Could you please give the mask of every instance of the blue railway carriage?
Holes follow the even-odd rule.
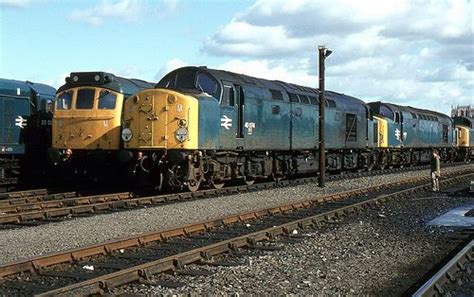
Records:
[[[469,161],[474,158],[474,118],[464,117],[454,117],[453,119],[455,127],[455,139],[457,151],[457,158],[462,160]]]
[[[134,151],[137,157],[137,168],[148,175],[154,184],[176,187],[187,186],[192,192],[203,183],[220,189],[229,180],[242,179],[249,185],[261,177],[271,177],[277,180],[290,175],[316,172],[318,168],[317,158],[319,109],[318,104],[318,90],[279,81],[272,81],[204,67],[184,67],[171,72],[158,83],[155,89],[144,90],[128,98],[125,103],[122,135],[125,149]],[[354,169],[360,167],[370,167],[370,156],[369,143],[373,143],[373,128],[369,109],[362,100],[329,91],[327,97],[326,133],[329,170]]]
[[[123,108],[123,102],[125,98],[144,89],[153,87],[155,85],[142,80],[124,78],[105,72],[73,72],[65,79],[66,83],[57,90],[52,132],[52,147],[50,151],[50,161],[58,166],[58,171],[67,176],[74,175],[75,177],[82,176],[86,179],[98,180],[102,177],[115,178],[110,174],[105,174],[106,171],[117,172],[119,165],[128,162],[131,157],[127,154],[123,154],[121,140],[121,124]]]
[[[382,102],[373,102],[368,104],[374,116],[374,124],[378,133],[377,138],[379,163],[382,168],[386,166],[402,166],[406,164],[415,164],[429,161],[431,157],[431,148],[435,148],[439,149],[443,160],[453,160],[455,156],[453,130],[453,122],[451,118],[444,114],[432,111]]]
[[[52,109],[52,104],[56,90],[52,87],[43,84],[7,79],[0,79],[0,144],[1,148],[0,169],[0,182],[12,177],[20,177],[21,173],[25,176],[31,177],[33,172],[38,170],[42,166],[46,156],[46,148],[50,146],[50,142]]]

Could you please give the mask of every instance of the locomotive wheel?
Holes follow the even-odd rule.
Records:
[[[215,189],[222,189],[224,187],[225,183],[223,180],[212,180],[211,182],[210,180],[210,185]]]
[[[372,154],[371,153],[368,157],[368,160],[367,171],[372,171],[376,164],[376,155]]]
[[[255,178],[253,177],[248,176],[244,176],[244,178],[245,184],[250,186],[250,185],[254,184],[255,180]]]
[[[187,184],[188,189],[190,192],[194,192],[198,190],[200,186],[200,181],[194,180],[188,180],[186,184]]]
[[[380,170],[384,170],[387,167],[388,163],[388,157],[386,152],[381,152],[380,155],[381,153],[379,160],[379,164],[378,166]]]
[[[281,180],[285,178],[285,176],[280,176],[274,173],[272,173],[271,176],[272,180],[276,182],[277,183],[281,181]]]

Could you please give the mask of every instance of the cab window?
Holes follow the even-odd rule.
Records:
[[[174,72],[168,75],[164,78],[158,83],[158,87],[165,88],[174,88],[175,86],[176,77],[176,73]]]
[[[400,123],[400,114],[397,112],[395,112],[395,121],[396,123]]]
[[[99,97],[98,106],[99,109],[109,109],[111,110],[115,108],[116,100],[116,95],[107,90],[102,90],[100,93]]]
[[[222,99],[221,104],[223,106],[234,106],[234,90],[232,86],[230,86],[224,85],[224,90]]]
[[[216,84],[213,79],[212,79],[207,75],[203,73],[199,73],[198,75],[197,84],[198,89],[211,95],[215,95],[214,94],[216,90]]]
[[[81,89],[77,91],[76,104],[76,109],[92,109],[94,104],[95,89]]]
[[[45,112],[48,113],[53,113],[54,110],[53,101],[48,99],[49,100],[46,100]]]
[[[72,97],[73,91],[71,90],[63,92],[58,96],[57,103],[57,109],[60,110],[67,110],[71,109],[72,101]]]
[[[387,107],[383,105],[381,105],[380,108],[380,115],[384,116],[385,117],[393,120],[394,119],[394,115],[392,111]]]
[[[182,70],[178,72],[176,83],[176,88],[181,89],[195,89],[195,77],[196,71],[192,70]]]

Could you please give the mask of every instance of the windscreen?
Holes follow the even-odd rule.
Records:
[[[111,110],[115,108],[116,102],[116,95],[107,90],[102,90],[100,92],[98,104],[98,109],[107,109]]]
[[[57,109],[60,110],[67,110],[71,109],[72,103],[72,99],[73,91],[71,90],[67,90],[69,91],[65,91],[60,94],[57,99]]]
[[[94,101],[95,91],[94,89],[81,89],[77,91],[76,105],[76,109],[92,109],[94,105]]]

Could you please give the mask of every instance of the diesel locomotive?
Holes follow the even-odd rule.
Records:
[[[462,116],[462,117],[453,117],[455,128],[455,137],[457,145],[457,159],[461,159],[466,161],[470,160],[474,158],[474,119],[472,118]]]
[[[203,67],[184,67],[168,73],[153,89],[143,90],[126,99],[123,116],[122,137],[125,150],[132,151],[136,157],[136,168],[158,187],[167,186],[195,191],[203,184],[219,189],[228,181],[239,179],[250,185],[258,178],[272,178],[276,180],[295,174],[316,173],[318,169],[317,150],[319,140],[318,133],[318,90],[280,81],[274,81]],[[328,91],[325,94],[326,115],[325,129],[327,171],[357,170],[409,165],[427,161],[432,147],[441,149],[443,160],[452,160],[457,154],[453,122],[448,116],[435,112],[380,102],[367,104],[361,100],[344,94]]]
[[[27,81],[22,81],[7,79],[0,79],[0,144],[1,148],[0,167],[0,183],[7,183],[12,179],[23,178],[28,182],[37,177],[46,175],[46,152],[51,142],[51,122],[52,118],[54,97],[56,90],[52,87],[44,84]]]
[[[409,164],[415,164],[428,162],[431,157],[431,148],[437,148],[440,152],[442,160],[454,160],[456,154],[453,131],[453,122],[450,117],[442,113],[405,106],[382,102],[373,102],[368,104],[376,121],[375,126],[378,131],[378,144],[372,147],[378,151],[378,161],[379,167],[383,169],[386,166],[403,166]]]
[[[65,84],[59,88],[56,95],[55,110],[53,118],[52,135],[52,147],[50,151],[50,160],[57,166],[62,169],[64,174],[77,177],[82,176],[98,180],[102,177],[115,177],[111,172],[118,172],[120,164],[126,164],[131,158],[130,154],[121,150],[121,123],[123,104],[125,98],[144,89],[153,87],[155,85],[142,80],[124,78],[105,72],[73,72],[65,80]]]

